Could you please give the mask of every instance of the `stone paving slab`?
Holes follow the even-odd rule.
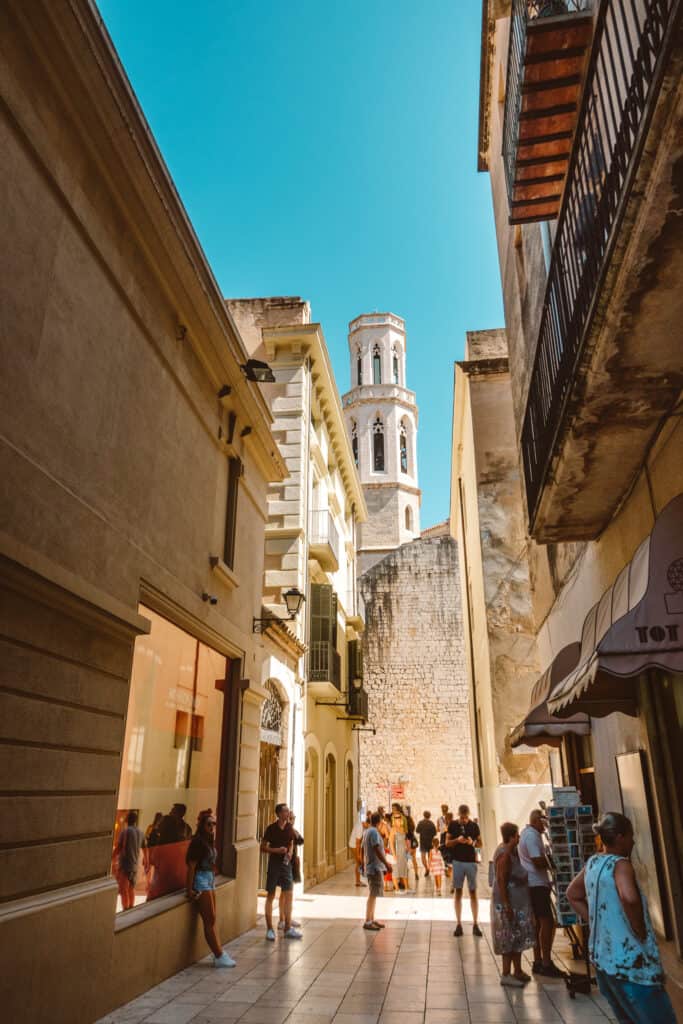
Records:
[[[364,932],[360,923],[364,917],[365,890],[355,888],[351,872],[344,872],[296,900],[296,917],[304,922],[301,942],[279,937],[274,944],[265,942],[263,923],[225,946],[238,963],[236,969],[215,970],[211,956],[188,968],[101,1019],[98,1024],[270,1024],[522,1024],[601,1024],[614,1019],[608,1005],[597,992],[571,1000],[562,981],[533,979],[524,990],[504,990],[499,983],[499,960],[493,956],[486,899],[479,902],[484,938],[473,937],[465,909],[463,938],[453,938],[453,906],[448,892],[436,897],[424,879],[410,895],[391,895],[378,902],[378,913],[387,926],[382,932]],[[576,969],[566,941],[558,934],[554,958],[567,969]]]

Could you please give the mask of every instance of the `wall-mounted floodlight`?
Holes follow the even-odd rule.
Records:
[[[250,359],[246,363],[239,367],[249,381],[260,383],[272,383],[276,380],[270,365],[260,360]]]

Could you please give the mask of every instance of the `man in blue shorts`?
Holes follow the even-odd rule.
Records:
[[[280,915],[284,922],[284,938],[301,939],[302,935],[291,923],[293,895],[292,857],[296,838],[295,832],[290,822],[290,813],[287,804],[281,803],[274,808],[278,819],[268,826],[262,837],[261,851],[269,854],[266,886],[267,896],[265,905],[266,937],[267,941],[275,941],[276,936],[272,920],[273,903],[277,887],[280,886]]]
[[[462,906],[462,896],[465,879],[467,880],[473,919],[473,935],[481,937],[482,933],[478,925],[478,900],[476,890],[477,874],[476,849],[482,846],[481,834],[478,824],[470,819],[469,806],[462,804],[458,810],[458,817],[448,825],[446,837],[446,846],[451,855],[455,898],[456,927],[453,934],[457,937],[464,935],[461,922]]]

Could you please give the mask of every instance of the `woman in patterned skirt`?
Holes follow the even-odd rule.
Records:
[[[529,897],[527,873],[521,865],[517,851],[519,836],[518,825],[507,822],[501,826],[502,843],[494,853],[493,860],[495,875],[493,890],[493,913],[492,924],[494,952],[502,957],[503,970],[500,983],[504,986],[522,987],[532,978],[521,969],[521,952],[533,947],[535,940],[534,919]]]

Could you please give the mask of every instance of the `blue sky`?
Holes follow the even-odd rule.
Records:
[[[423,529],[448,515],[453,360],[462,357],[465,331],[502,325],[503,319],[488,175],[476,172],[480,5],[474,0],[345,0],[257,0],[99,0],[100,10],[225,296],[300,295],[311,302],[314,319],[322,322],[341,393],[349,388],[347,322],[363,312],[390,310],[406,318],[408,335],[407,385],[417,392],[420,415],[418,450]]]

